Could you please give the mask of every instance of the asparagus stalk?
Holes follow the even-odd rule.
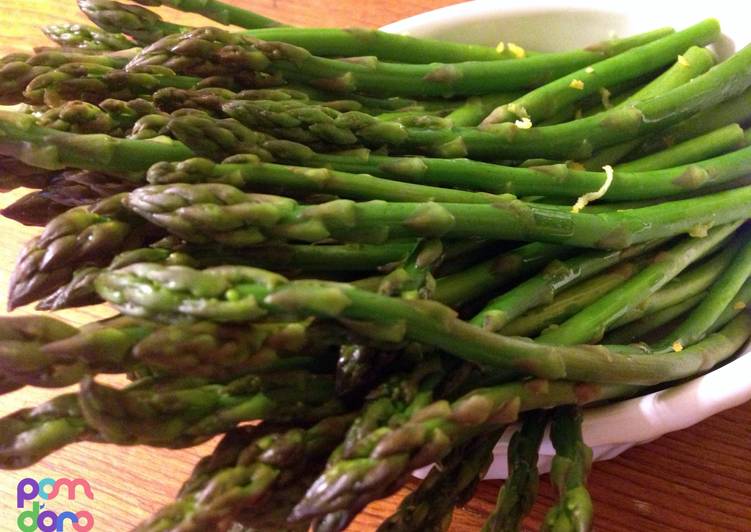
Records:
[[[359,151],[354,154],[318,154],[302,146],[286,143],[268,142],[263,145],[275,158],[306,165],[324,166],[347,172],[360,172],[402,181],[445,187],[457,186],[494,193],[511,193],[521,196],[569,197],[574,198],[600,188],[605,180],[605,174],[600,171],[583,171],[565,164],[548,164],[530,167],[515,167],[464,159],[446,159],[422,157],[399,157],[381,156]],[[704,188],[715,184],[728,183],[748,173],[751,157],[751,150],[744,148],[733,152],[697,162],[652,170],[634,171],[615,169],[613,180],[603,197],[613,201],[662,198]],[[243,122],[243,116],[236,114],[237,119]]]
[[[704,337],[724,310],[734,299],[751,274],[751,241],[746,233],[742,235],[744,242],[732,261],[716,282],[709,289],[704,299],[676,329],[670,333],[668,337],[654,347],[658,350],[680,350],[685,345],[689,345]]]
[[[172,247],[157,243],[152,247],[126,251],[115,256],[106,268],[114,270],[138,262],[156,262],[164,264],[180,264],[207,267],[228,263],[295,272],[313,273],[328,272],[364,272],[377,270],[399,261],[405,257],[414,246],[414,241],[394,241],[378,245],[356,244],[311,246],[275,244],[244,249],[227,249],[219,247],[182,246]],[[38,309],[51,310],[95,304],[101,301],[94,290],[94,280],[104,268],[85,266],[75,271],[71,279],[36,305]],[[466,249],[466,246],[452,246],[447,249],[447,257],[452,257]]]
[[[57,173],[35,167],[24,163],[14,158],[3,155],[0,155],[0,192],[6,192],[20,187],[40,189],[50,183]]]
[[[740,313],[747,308],[751,299],[751,284],[747,281],[739,291],[735,298],[733,299],[723,311],[710,329],[712,333],[723,327]]]
[[[333,380],[327,376],[298,372],[243,376],[227,384],[212,384],[181,377],[173,379],[164,378],[145,386],[128,389],[115,389],[96,382],[88,377],[82,381],[79,396],[80,406],[87,423],[108,441],[122,445],[139,444],[173,447],[194,445],[216,434],[225,432],[241,422],[262,419],[277,422],[311,422],[342,413],[343,406],[331,398],[333,394]]]
[[[18,87],[9,90],[5,99],[8,103],[26,103],[34,105],[47,105],[51,107],[62,105],[65,101],[82,100],[97,103],[107,98],[131,99],[149,95],[159,88],[174,86],[185,88],[193,88],[203,82],[198,78],[174,75],[169,69],[143,69],[143,71],[125,71],[103,65],[84,63],[69,63],[53,69],[46,67],[46,71],[36,73],[32,70],[33,78],[28,81],[24,80],[22,97],[18,96]]]
[[[57,397],[35,408],[22,409],[0,419],[0,469],[18,469],[27,467],[40,460],[65,445],[79,441],[97,441],[97,435],[86,423],[80,413],[77,394],[69,393]]]
[[[43,113],[38,119],[38,126],[74,133],[105,133],[117,137],[123,137],[134,125],[143,116],[159,113],[153,103],[141,98],[128,101],[109,99],[104,100],[97,105],[81,101],[68,101]]]
[[[301,81],[323,89],[344,92],[362,91],[388,95],[419,96],[475,95],[517,90],[540,84],[598,60],[622,49],[625,42],[631,44],[641,37],[603,44],[592,51],[586,50],[547,54],[511,61],[473,61],[458,63],[419,65],[380,62],[372,57],[363,62],[349,62],[318,57],[301,48],[285,43],[260,41],[249,36],[229,33],[216,28],[200,28],[193,31],[167,36],[151,46],[132,61],[129,68],[151,65],[164,65],[183,75],[194,75],[198,72],[213,75],[231,75],[234,70],[243,69],[259,72],[279,72],[289,81]],[[707,22],[706,26],[712,32],[717,30],[716,22]],[[222,51],[228,47],[235,51],[230,57]],[[190,48],[190,56],[184,53]]]
[[[624,260],[638,256],[660,245],[663,241],[655,241],[614,252],[589,252],[564,261],[554,261],[545,268],[542,273],[528,280],[509,291],[491,300],[480,313],[472,319],[472,323],[492,331],[499,331],[508,323],[528,310],[540,305],[551,302],[558,292],[579,282],[587,279]]]
[[[75,271],[85,265],[105,265],[118,253],[144,244],[154,232],[154,227],[150,228],[122,207],[123,193],[100,201],[93,205],[70,209],[49,222],[40,236],[29,241],[22,249],[11,276],[8,303],[9,310],[30,303],[51,293],[68,282]]]
[[[165,326],[153,322],[120,316],[85,326],[77,330],[49,317],[46,330],[64,329],[65,337],[37,334],[35,327],[39,319],[34,317],[4,318],[0,321],[0,333],[7,342],[0,353],[0,366],[4,382],[20,386],[62,387],[77,383],[83,376],[104,373],[124,373],[138,366],[147,368],[161,375],[192,376],[226,382],[238,374],[259,373],[304,367],[315,357],[319,357],[319,365],[324,366],[327,357],[347,335],[331,324],[312,324],[308,322],[255,324],[244,327],[201,322]]]
[[[356,505],[361,507],[368,502],[387,495],[401,484],[409,471],[439,460],[453,449],[481,431],[492,429],[517,419],[519,412],[562,403],[587,402],[601,397],[629,393],[625,388],[594,388],[562,382],[537,382],[533,384],[512,383],[501,386],[476,390],[453,402],[438,401],[416,411],[406,420],[381,431],[376,439],[360,449],[356,455],[332,462],[310,488],[293,512],[292,519],[304,519]],[[575,390],[587,392],[577,397]]]
[[[385,295],[400,297],[407,299],[430,299],[435,288],[435,280],[431,272],[443,261],[444,251],[442,243],[438,240],[419,241],[401,263],[382,279],[378,287],[378,292]],[[336,391],[342,397],[367,388],[369,384],[376,382],[392,367],[396,358],[404,358],[410,346],[405,349],[385,349],[363,344],[346,344],[341,346],[336,375]]]
[[[460,505],[470,499],[478,483],[493,460],[493,450],[504,429],[500,429],[476,437],[465,444],[454,449],[438,464],[434,466],[418,488],[403,499],[395,513],[381,523],[377,530],[381,532],[409,532],[417,530],[441,532],[448,529],[452,516],[454,507]]]
[[[690,47],[675,63],[672,67],[618,104],[616,107],[623,108],[645,99],[659,96],[665,92],[690,82],[693,78],[706,72],[715,62],[714,55],[706,49],[697,47]],[[592,170],[598,170],[605,165],[614,165],[635,148],[641,140],[636,139],[610,146],[598,151],[595,155],[583,162],[586,168]]]
[[[276,314],[356,320],[358,333],[396,341],[406,339],[433,346],[471,362],[498,368],[500,373],[532,375],[543,378],[567,378],[590,382],[650,384],[683,377],[713,365],[729,354],[726,349],[737,349],[745,340],[747,321],[740,320],[725,334],[716,334],[680,353],[637,357],[600,346],[557,346],[494,334],[457,319],[452,310],[436,302],[408,301],[363,291],[346,284],[321,281],[290,281],[266,271],[245,267],[222,267],[198,271],[178,266],[168,267],[150,264],[136,264],[116,271],[103,273],[95,280],[98,293],[126,313],[168,320],[195,317],[220,321],[246,321]],[[693,246],[683,246],[692,255],[730,229],[722,228]]]
[[[143,172],[156,162],[174,160],[183,160],[195,155],[180,142],[162,139],[158,142],[121,139],[101,134],[78,135],[38,126],[33,117],[20,113],[5,111],[0,111],[0,154],[13,157],[32,166],[54,170],[69,167],[118,173]]]
[[[624,263],[610,271],[563,291],[548,305],[539,307],[512,321],[498,331],[507,336],[534,336],[550,325],[558,324],[598,301],[615,288],[620,286],[644,268],[644,260],[629,263]],[[706,262],[690,267],[652,295],[628,311],[607,327],[616,328],[655,313],[701,293],[711,286],[727,265],[733,256],[735,246],[731,246]],[[624,342],[609,342],[608,344]]]
[[[660,253],[652,264],[593,304],[556,327],[545,332],[537,338],[538,342],[569,345],[577,343],[586,343],[600,339],[610,324],[653,294],[691,264],[717,247],[739,227],[737,223],[716,228],[702,238],[688,237],[671,248]]]
[[[746,123],[751,117],[749,103],[751,103],[751,90],[747,89],[741,93],[714,106],[702,110],[658,134],[651,136],[639,143],[633,155],[642,156],[671,147],[677,143],[682,142],[712,131],[718,128],[735,123]]]
[[[61,173],[40,191],[32,192],[22,197],[7,207],[0,210],[0,214],[7,218],[12,219],[26,225],[44,226],[54,218],[72,207],[91,204],[108,197],[134,189],[133,183],[91,172],[70,171]]]
[[[446,155],[459,156],[463,154],[481,158],[529,158],[544,157],[556,159],[585,158],[595,149],[640,137],[647,133],[655,132],[677,123],[696,112],[742,93],[751,82],[748,70],[751,47],[747,47],[698,77],[692,83],[682,85],[658,96],[641,101],[627,107],[614,109],[586,118],[562,124],[524,129],[510,123],[496,124],[483,129],[473,128],[435,129],[405,128],[399,140],[392,136],[387,138],[371,134],[366,140],[369,144],[379,146],[386,144],[397,146],[401,149],[420,150]],[[503,63],[515,65],[521,64],[522,60]]]
[[[743,187],[696,198],[669,202],[647,207],[592,214],[570,212],[557,207],[523,202],[509,197],[491,204],[353,202],[348,200],[337,200],[312,206],[302,206],[290,198],[245,193],[227,184],[174,184],[141,187],[130,193],[126,202],[130,210],[189,242],[200,243],[214,242],[237,247],[259,244],[272,239],[314,242],[331,239],[341,242],[377,243],[404,237],[480,238],[537,241],[603,249],[620,249],[651,240],[673,236],[686,232],[696,232],[712,226],[746,219],[751,201],[751,187]]]
[[[608,327],[613,328],[621,326],[678,303],[697,294],[703,294],[713,285],[730,263],[739,248],[737,240],[726,245],[724,249],[707,260],[692,266],[677,276],[656,292],[623,314]]]
[[[434,299],[453,307],[481,296],[500,287],[508,285],[529,273],[536,272],[552,260],[563,259],[575,253],[575,248],[534,242],[509,251],[505,251],[493,258],[480,262],[460,271],[437,279]]]
[[[548,415],[544,410],[528,412],[524,417],[520,428],[512,435],[507,452],[508,470],[508,476],[498,495],[496,505],[483,527],[483,532],[515,532],[520,531],[522,520],[532,507],[536,498],[539,484],[539,472],[537,467],[539,448],[543,438],[548,419]]]
[[[526,94],[510,103],[495,109],[483,122],[487,125],[495,123],[512,122],[518,119],[526,118],[535,123],[542,122],[563,108],[591,94],[595,94],[603,88],[629,80],[656,70],[674,61],[675,57],[693,46],[704,46],[719,37],[716,29],[705,23],[701,23],[674,34],[670,28],[653,31],[654,39],[615,56],[598,62],[563,76]],[[703,56],[710,66],[713,59]]]
[[[445,363],[436,358],[428,358],[408,373],[394,375],[379,385],[368,395],[365,407],[349,429],[344,440],[331,455],[328,460],[329,464],[355,456],[371,446],[373,441],[378,439],[383,431],[395,424],[400,424],[415,412],[432,402],[438,386],[448,370]],[[334,511],[321,516],[314,521],[313,528],[317,530],[343,530],[365,504],[358,504],[350,507]]]
[[[158,163],[149,170],[147,180],[154,185],[177,183],[227,183],[243,190],[299,196],[319,193],[359,200],[380,200],[400,202],[439,201],[450,203],[492,203],[502,198],[502,196],[393,181],[364,174],[355,174],[319,168],[311,168],[264,163],[257,156],[242,156],[241,162],[217,164],[207,159],[190,159],[177,163]]]
[[[641,172],[678,166],[706,160],[743,147],[748,146],[743,129],[737,124],[731,124],[678,144],[659,152],[618,165],[619,171],[628,172]]]
[[[353,419],[353,415],[347,414],[322,420],[309,429],[262,425],[227,434],[212,455],[201,460],[176,500],[160,510],[135,530],[143,532],[159,532],[169,530],[193,531],[197,532],[213,528],[243,510],[247,520],[257,512],[261,518],[269,511],[264,507],[279,502],[279,493],[300,482],[300,478],[318,474],[323,467],[323,460],[341,440]]]
[[[120,32],[104,32],[97,28],[80,24],[62,23],[42,27],[43,33],[51,40],[63,47],[74,48],[78,48],[83,50],[100,51],[112,51],[125,50],[133,47],[136,44]]]
[[[561,406],[554,410],[551,428],[551,439],[556,450],[551,469],[551,480],[558,489],[560,501],[547,513],[542,526],[543,531],[564,530],[572,530],[585,532],[591,529],[593,509],[592,500],[586,488],[586,479],[591,468],[592,450],[583,442],[581,433],[582,413],[581,408],[577,406]]]
[[[157,14],[140,6],[128,5],[110,0],[77,0],[79,8],[89,19],[106,32],[118,33],[122,32],[131,37],[139,44],[146,45],[155,42],[167,35],[183,31],[188,28],[171,23],[166,22]]]
[[[167,6],[179,10],[199,14],[207,18],[226,25],[234,25],[252,29],[279,26],[279,22],[256,13],[218,0],[135,0],[139,4],[150,6]]]
[[[445,117],[454,127],[469,126],[475,126],[479,125],[483,118],[487,116],[494,108],[507,103],[515,99],[519,95],[511,93],[504,93],[479,96],[469,97],[464,104],[454,110]]]
[[[607,334],[603,341],[605,344],[626,344],[644,340],[645,336],[655,330],[671,322],[693,308],[703,299],[703,294],[698,294],[673,305],[644,316],[634,321],[620,327]]]
[[[303,48],[315,55],[333,57],[374,56],[383,61],[420,64],[435,63],[455,63],[471,61],[487,61],[507,59],[518,59],[534,54],[516,47],[491,47],[395,34],[370,29],[352,28],[345,29],[329,28],[307,28],[275,27],[247,31],[243,33],[265,41],[279,41]],[[664,35],[668,30],[657,30],[656,34]]]

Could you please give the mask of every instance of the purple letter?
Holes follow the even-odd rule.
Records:
[[[50,510],[47,510],[39,514],[37,521],[37,523],[41,532],[54,532],[57,524],[58,517],[56,513]],[[49,518],[50,523],[46,525],[45,521]]]
[[[23,508],[26,500],[32,500],[39,494],[39,486],[35,480],[27,477],[20,481],[17,486],[17,508]],[[30,487],[30,491],[25,490],[27,486]]]

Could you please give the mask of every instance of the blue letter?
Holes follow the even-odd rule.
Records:
[[[60,513],[57,519],[57,523],[56,532],[64,532],[64,521],[66,518],[71,520],[69,521],[75,525],[79,521],[78,516],[72,512],[68,511]]]
[[[49,500],[49,493],[51,493],[55,485],[55,481],[51,478],[47,477],[42,479],[38,483],[38,494],[42,499]],[[44,486],[49,485],[51,488],[48,493],[44,490]]]

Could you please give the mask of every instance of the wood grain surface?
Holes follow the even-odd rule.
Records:
[[[595,529],[602,531],[751,531],[751,403],[721,414],[687,430],[667,435],[650,444],[629,450],[615,460],[595,464],[589,483],[596,507]],[[109,445],[78,444],[67,448],[26,470],[0,473],[0,531],[17,531],[15,502],[17,481],[25,477],[40,478],[80,477],[89,480],[95,494],[94,500],[64,501],[51,508],[58,511],[88,508],[95,520],[94,530],[110,532],[128,530],[171,499],[199,457],[211,451],[214,441],[198,447],[177,451],[160,450],[143,447],[119,448]],[[314,26],[377,26],[454,2],[445,0],[230,0],[291,24]],[[5,52],[25,50],[47,43],[37,28],[60,20],[83,21],[73,0],[0,0],[0,51]],[[0,220],[0,303],[4,307],[8,276],[21,244],[38,231]],[[463,509],[456,512],[451,531],[478,531],[494,502],[499,482],[483,482],[474,499]],[[393,510],[405,492],[416,484],[411,481],[406,489],[391,498],[370,505],[349,530],[370,531]],[[0,398],[0,415],[43,401],[55,393],[28,388]],[[524,527],[534,531],[555,496],[545,476],[542,483],[539,500]],[[74,311],[60,312],[61,317],[79,325],[112,312],[97,306]],[[160,10],[171,21],[201,25],[201,18]],[[21,193],[0,195],[0,206],[5,206]]]

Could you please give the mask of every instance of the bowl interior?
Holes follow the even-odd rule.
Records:
[[[706,18],[713,17],[721,21],[725,37],[713,47],[720,57],[727,57],[737,47],[742,47],[751,42],[751,25],[743,24],[739,12],[740,8],[724,1],[700,4],[683,3],[678,10],[673,3],[616,2],[611,0],[569,0],[563,3],[546,0],[529,0],[517,5],[510,5],[506,2],[480,1],[462,3],[415,16],[386,26],[383,30],[404,34],[495,46],[500,41],[513,42],[527,48],[540,51],[558,51],[582,47],[617,36],[626,36],[666,26],[682,29]]]

